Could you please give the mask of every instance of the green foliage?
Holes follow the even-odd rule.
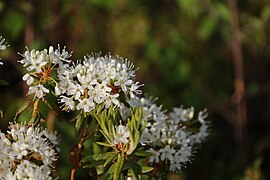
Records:
[[[6,81],[0,79],[0,86],[4,85],[8,85],[10,84]]]
[[[20,13],[14,12],[9,12],[3,22],[3,26],[6,31],[10,33],[12,39],[16,39],[20,36],[22,35],[25,25],[25,21],[23,17]]]

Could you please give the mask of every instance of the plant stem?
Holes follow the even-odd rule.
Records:
[[[75,174],[76,168],[74,166],[71,171],[71,176],[70,180],[75,180]]]
[[[233,58],[234,68],[235,78],[234,87],[235,91],[232,97],[232,102],[236,109],[236,128],[235,132],[237,133],[236,135],[239,141],[243,141],[245,137],[245,130],[247,122],[247,117],[245,97],[245,89],[243,60],[241,42],[241,33],[239,25],[239,18],[236,0],[229,0],[231,14],[232,38],[232,48]]]
[[[83,150],[84,147],[83,144],[86,140],[90,138],[91,135],[93,135],[96,129],[95,127],[93,130],[92,129],[88,135],[87,132],[89,128],[89,124],[87,124],[85,128],[83,128],[80,138],[80,139],[79,143],[74,146],[71,150],[69,154],[69,157],[73,164],[73,167],[72,167],[70,180],[74,180],[75,179],[75,175],[76,169],[78,169],[80,166],[80,160],[81,154]]]
[[[33,112],[32,113],[32,117],[28,124],[28,125],[32,125],[34,123],[36,114],[38,111],[38,105],[40,101],[40,100],[41,99],[37,98],[34,103]]]

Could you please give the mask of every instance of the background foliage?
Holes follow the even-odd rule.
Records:
[[[193,106],[197,109],[207,108],[209,112],[209,119],[212,124],[212,135],[208,142],[202,146],[194,158],[193,162],[183,172],[181,176],[186,179],[269,179],[270,157],[270,75],[270,4],[268,0],[241,0],[237,1],[244,70],[244,80],[246,87],[246,93],[244,97],[247,109],[247,123],[244,128],[245,136],[239,138],[238,133],[241,129],[233,117],[236,111],[233,101],[235,75],[232,48],[233,35],[232,26],[233,20],[229,1],[211,0],[143,0],[134,1],[130,0],[50,0],[44,1],[30,0],[26,1],[12,0],[0,0],[0,35],[4,36],[11,47],[0,53],[5,65],[0,67],[0,79],[8,80],[9,86],[0,86],[0,108],[4,110],[4,117],[0,122],[1,129],[5,129],[9,121],[12,121],[16,111],[28,97],[26,97],[27,89],[21,78],[24,73],[17,61],[21,58],[16,52],[25,52],[25,47],[40,49],[46,48],[50,45],[66,45],[68,50],[73,50],[73,59],[81,59],[88,53],[97,52],[117,54],[132,61],[139,68],[137,72],[137,80],[145,84],[143,88],[144,92],[154,97],[158,97],[158,103],[169,109],[173,106]],[[65,156],[60,159],[58,171],[60,179],[68,179],[71,167],[67,155],[71,147],[71,142],[75,142],[73,127],[68,118],[69,114],[64,114],[64,118],[60,121],[44,107],[44,111],[49,112],[43,116],[49,123],[48,128],[56,128],[62,135],[62,142],[61,153]],[[84,177],[86,172],[81,171],[77,177]],[[25,112],[22,118],[26,117],[30,112]],[[93,147],[86,145],[86,150]]]

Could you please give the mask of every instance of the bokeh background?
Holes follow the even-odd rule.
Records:
[[[137,80],[145,85],[142,90],[149,96],[158,97],[157,103],[163,105],[164,109],[169,109],[175,106],[194,106],[196,110],[208,109],[211,123],[211,135],[206,143],[201,146],[194,155],[191,162],[182,172],[180,178],[190,180],[221,180],[225,179],[242,180],[270,179],[270,4],[269,0],[135,0],[37,0],[0,0],[0,33],[11,46],[0,54],[5,65],[0,67],[0,79],[7,81],[9,85],[0,87],[0,108],[5,113],[0,122],[2,131],[7,127],[8,121],[12,121],[16,111],[30,97],[26,97],[27,89],[21,78],[25,72],[17,61],[21,58],[18,52],[22,53],[26,50],[25,46],[41,50],[50,46],[67,46],[68,51],[73,51],[72,60],[82,59],[85,54],[97,53],[119,55],[133,62],[138,69],[137,74]],[[54,115],[43,106],[45,112],[43,116],[61,135],[62,142],[58,173],[61,179],[69,179],[71,164],[67,157],[68,152],[76,141],[74,137],[73,124],[68,121],[69,115],[65,115],[64,121]],[[86,172],[82,170],[77,175],[78,179],[86,178]],[[27,118],[30,112],[25,112],[22,118]]]

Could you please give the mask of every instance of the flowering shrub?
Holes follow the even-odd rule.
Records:
[[[207,116],[206,110],[201,111],[196,115],[193,107],[189,108],[173,108],[171,112],[165,110],[152,99],[147,97],[143,97],[140,83],[135,81],[135,74],[136,70],[131,62],[118,56],[105,56],[97,55],[85,56],[83,60],[75,62],[71,60],[72,53],[59,47],[55,49],[50,47],[41,51],[28,49],[21,54],[22,59],[18,61],[25,69],[26,73],[22,78],[29,87],[27,95],[33,96],[32,102],[19,110],[15,116],[15,122],[10,123],[8,133],[1,133],[0,146],[2,151],[0,155],[0,179],[57,179],[53,172],[57,158],[61,155],[57,149],[58,138],[54,133],[50,133],[41,127],[42,113],[39,107],[40,102],[44,102],[53,112],[56,105],[63,111],[72,111],[76,116],[69,119],[75,119],[74,129],[79,142],[72,147],[69,153],[69,157],[73,166],[71,170],[71,180],[75,177],[76,170],[80,168],[87,169],[92,179],[114,179],[127,178],[139,179],[149,177],[163,178],[168,171],[178,173],[187,165],[199,144],[205,141],[209,133],[209,123],[205,120]],[[16,120],[22,111],[30,107],[33,103],[32,116],[24,123],[17,123]],[[87,140],[99,147],[99,153],[91,152],[83,152],[83,145]],[[7,47],[4,39],[0,39],[0,51]],[[56,102],[49,101],[49,96],[55,96]]]

